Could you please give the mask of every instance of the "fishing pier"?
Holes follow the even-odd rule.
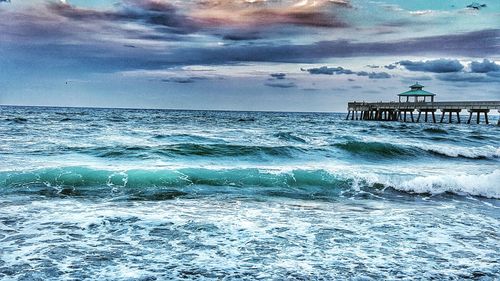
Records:
[[[425,87],[417,83],[409,87],[409,91],[399,94],[399,101],[391,102],[348,102],[348,112],[346,120],[365,120],[388,121],[417,122],[423,121],[437,123],[436,115],[438,111],[442,112],[438,123],[442,123],[446,120],[449,124],[453,122],[453,116],[456,116],[456,123],[461,123],[460,113],[465,109],[469,114],[466,124],[469,124],[474,121],[478,124],[482,123],[481,116],[484,116],[484,123],[489,124],[488,114],[492,110],[497,110],[500,114],[500,101],[456,101],[434,102],[435,94],[426,91],[421,88]],[[414,113],[418,114],[415,119]],[[500,118],[497,124],[500,125]]]

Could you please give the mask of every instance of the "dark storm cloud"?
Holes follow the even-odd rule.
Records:
[[[458,60],[444,59],[438,59],[436,60],[418,61],[414,61],[404,60],[397,63],[403,66],[408,70],[413,71],[431,72],[438,73],[445,73],[456,72],[461,71],[464,67]]]
[[[481,62],[474,61],[470,63],[471,72],[478,73],[482,73],[495,72],[500,71],[500,65],[496,64],[494,61],[490,61],[487,59],[485,59]]]
[[[133,21],[161,27],[167,27],[169,32],[188,33],[196,32],[199,28],[198,23],[186,16],[181,14],[175,6],[168,3],[148,0],[140,1],[124,1],[118,10],[106,11],[78,8],[69,4],[59,3],[49,3],[48,10],[57,15],[65,17],[76,21],[89,22],[93,21],[116,22],[128,22]]]
[[[335,6],[350,7],[346,2],[336,2],[321,0],[318,7],[294,6],[294,2],[270,3],[241,3],[237,1],[193,1],[181,4],[152,0],[124,0],[114,5],[116,9],[106,10],[100,10],[85,8],[81,8],[65,3],[49,3],[47,6],[50,13],[76,21],[86,22],[99,21],[103,24],[111,24],[119,22],[134,22],[169,33],[190,34],[202,30],[206,33],[222,37],[222,39],[233,41],[256,40],[266,36],[266,32],[274,33],[276,26],[294,26],[332,28],[342,28],[349,25],[337,19]]]
[[[191,64],[200,62],[217,63],[257,61],[266,62],[313,62],[323,59],[335,57],[346,57],[387,55],[432,54],[460,55],[467,56],[481,56],[491,54],[498,54],[498,46],[500,35],[500,29],[485,30],[453,35],[425,37],[408,39],[404,41],[356,43],[344,40],[326,41],[303,45],[293,44],[280,44],[276,43],[265,45],[230,46],[213,48],[187,48],[178,53],[179,56],[183,54]]]
[[[405,44],[398,42],[353,43],[348,41],[325,41],[304,45],[280,44],[233,46],[201,47],[180,47],[172,46],[168,53],[162,51],[125,48],[130,51],[115,51],[116,47],[111,43],[90,41],[74,45],[52,43],[42,44],[36,49],[18,42],[12,52],[22,52],[24,56],[43,57],[50,57],[55,60],[62,59],[66,56],[78,61],[82,64],[89,64],[96,60],[96,66],[110,68],[114,66],[118,68],[125,66],[148,69],[162,66],[175,65],[204,64],[221,64],[237,62],[314,62],[318,60],[334,57],[365,56],[409,54],[415,54],[424,51],[422,46],[426,46],[426,54],[443,52],[442,44],[428,44],[439,40],[435,37],[425,37],[408,40]],[[486,30],[458,35],[440,36],[439,41],[450,43],[443,50],[449,54],[475,55],[499,52],[494,47],[500,30]],[[55,29],[45,28],[38,26],[33,30],[40,30],[47,34],[45,38],[55,38],[57,34],[69,37],[68,30],[54,25]],[[349,70],[334,68],[317,70],[318,72],[352,74]],[[34,33],[27,27],[23,30],[30,34]],[[477,48],[471,47],[477,44]]]
[[[78,8],[65,4],[50,4],[47,10],[12,12],[0,10],[2,35],[0,39],[3,55],[8,54],[9,59],[28,61],[34,66],[45,67],[48,61],[55,66],[75,67],[103,71],[163,68],[174,65],[209,64],[226,64],[244,62],[288,62],[309,63],[335,57],[378,56],[398,55],[437,54],[471,56],[498,55],[499,29],[478,31],[460,34],[414,38],[388,42],[365,42],[341,40],[322,41],[308,44],[292,44],[287,41],[277,40],[252,44],[219,45],[199,43],[186,33],[196,32],[196,38],[206,35],[213,36],[202,21],[191,16],[187,16],[175,6],[152,0],[126,1],[113,11],[100,11]],[[327,69],[323,71],[339,74],[358,74],[348,69]],[[131,22],[145,28],[129,29],[125,22]],[[378,75],[372,74],[372,78],[384,78],[385,74]],[[265,25],[262,29],[277,30]],[[286,10],[286,15],[296,12]],[[106,36],[99,35],[105,31]]]
[[[240,32],[239,34],[236,30],[236,32],[232,32],[228,34],[223,35],[222,39],[226,40],[235,41],[257,40],[262,38],[259,34],[255,33]]]

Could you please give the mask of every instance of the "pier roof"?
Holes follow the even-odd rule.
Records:
[[[417,82],[415,84],[410,86],[411,90],[398,94],[398,96],[435,96],[435,94],[424,90],[421,88],[425,87]]]
[[[398,96],[435,96],[435,94],[421,89],[417,89],[415,90],[411,89],[413,90],[408,91],[398,94]]]

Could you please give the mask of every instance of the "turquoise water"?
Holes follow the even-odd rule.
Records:
[[[469,279],[494,280],[500,277],[499,238],[500,220],[500,128],[494,125],[420,124],[389,122],[345,121],[342,114],[187,111],[59,108],[12,107],[0,107],[0,279],[11,280],[166,280],[170,279],[239,280],[362,280]]]

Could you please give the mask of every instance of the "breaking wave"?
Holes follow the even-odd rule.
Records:
[[[489,173],[476,175],[470,174],[399,177],[395,175],[383,177],[377,174],[368,174],[349,172],[335,172],[319,169],[308,170],[304,169],[294,169],[286,171],[269,170],[254,168],[217,169],[195,168],[184,168],[172,170],[140,170],[115,171],[80,167],[62,167],[60,168],[50,168],[28,171],[22,171],[0,172],[0,180],[1,192],[30,192],[50,189],[54,192],[64,195],[85,195],[85,191],[90,191],[104,187],[114,191],[122,192],[147,190],[160,191],[165,198],[187,194],[183,188],[196,186],[215,187],[229,187],[234,193],[243,188],[252,188],[257,191],[261,188],[287,189],[291,192],[317,192],[319,188],[324,194],[325,190],[331,196],[335,196],[344,191],[371,191],[382,192],[388,188],[413,194],[429,194],[433,195],[445,193],[479,196],[491,198],[500,198],[500,169]],[[213,189],[216,193],[221,191]],[[178,188],[173,190],[167,188]]]

